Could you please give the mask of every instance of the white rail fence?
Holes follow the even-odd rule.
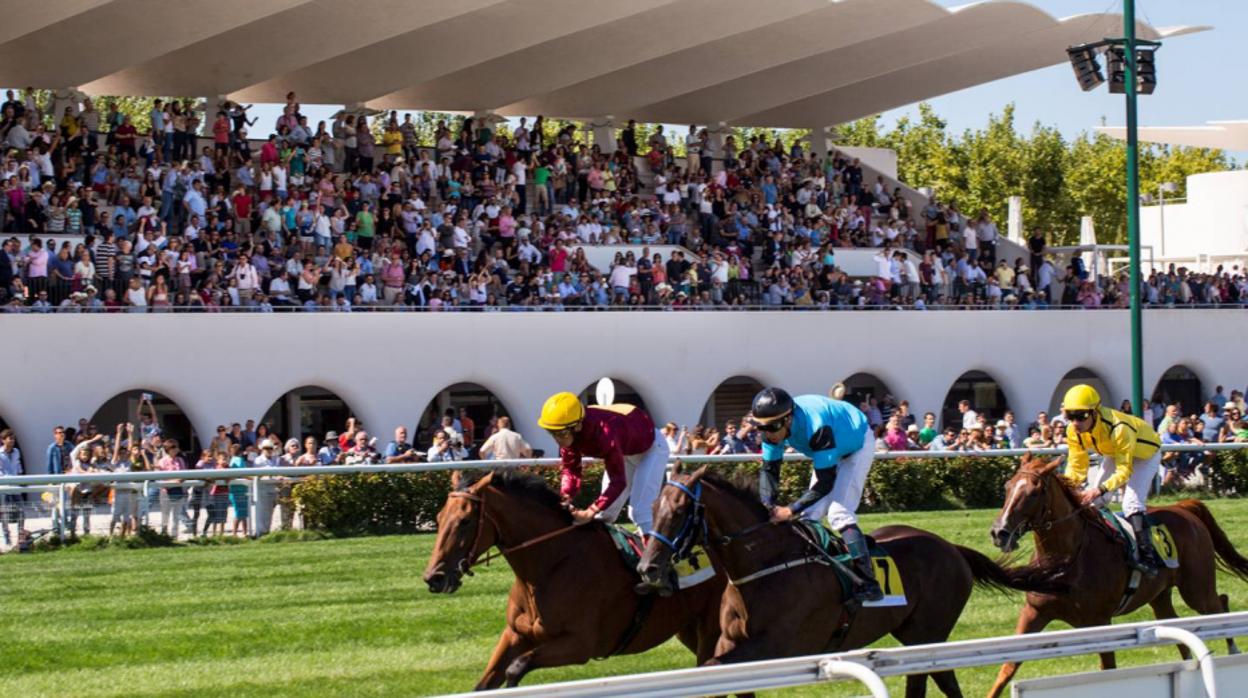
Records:
[[[465,461],[406,464],[375,464],[164,471],[102,471],[53,475],[28,475],[0,477],[0,521],[15,518],[46,523],[44,530],[63,531],[64,525],[82,520],[87,531],[93,516],[110,516],[96,511],[92,502],[73,504],[73,489],[93,484],[131,492],[138,517],[145,526],[154,512],[161,513],[161,530],[176,533],[180,526],[193,535],[198,527],[199,515],[208,511],[208,495],[202,490],[214,482],[224,480],[234,488],[245,487],[250,536],[266,534],[274,510],[281,500],[283,521],[289,524],[291,515],[285,508],[288,486],[297,480],[316,475],[351,475],[365,473],[419,473],[455,470],[491,470],[558,466],[558,458],[525,459]],[[981,451],[899,451],[875,453],[877,460],[1018,457],[1028,453],[1039,456],[1064,455],[1066,448],[1004,449]],[[760,454],[735,454],[731,455],[689,455],[670,458],[669,467],[677,461],[689,466],[758,462]],[[1162,446],[1163,451],[1210,451],[1248,448],[1246,443]],[[803,454],[787,453],[785,460],[791,462],[808,460]],[[107,529],[111,532],[118,516],[115,507]],[[14,506],[23,508],[22,517],[11,516]],[[195,514],[189,526],[185,513],[188,509]],[[236,510],[230,503],[213,505],[227,507],[227,512]],[[0,544],[10,544],[6,523],[5,538]]]
[[[1070,657],[1167,645],[1182,645],[1192,651],[1193,660],[1178,666],[1181,671],[1194,675],[1207,698],[1231,698],[1248,695],[1248,678],[1243,671],[1219,675],[1206,641],[1248,636],[1248,612],[1234,613],[1099,627],[887,649],[866,649],[840,653],[576,681],[456,695],[567,698],[651,698],[713,695],[814,685],[841,680],[857,680],[876,698],[889,698],[882,678],[921,674],[1014,662]],[[1114,672],[1103,672],[1103,682],[1113,682]],[[1119,689],[1102,684],[1100,695]],[[1124,670],[1124,680],[1131,680],[1133,670]],[[1026,691],[1027,681],[1016,685]]]

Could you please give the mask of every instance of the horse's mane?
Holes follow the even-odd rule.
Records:
[[[524,499],[557,513],[565,520],[569,516],[563,505],[559,493],[552,489],[544,478],[538,474],[514,470],[504,470],[500,471],[476,471],[471,477],[466,472],[460,483],[460,490],[464,490],[493,473],[489,486],[509,495]]]
[[[727,476],[716,473],[706,472],[699,479],[730,495],[759,516],[767,517],[767,510],[760,500],[758,492],[758,482],[756,478],[752,478],[750,473],[742,470],[738,470]]]

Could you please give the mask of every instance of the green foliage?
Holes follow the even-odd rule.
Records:
[[[941,508],[946,508],[950,505],[943,500],[944,482],[943,462],[928,459],[920,460],[879,460],[873,465],[864,490],[863,500],[871,511],[896,511]]]
[[[1248,451],[1239,450],[1235,451],[1222,451],[1216,452],[1212,462],[1208,468],[1210,475],[1210,484],[1213,490],[1219,494],[1243,496],[1248,494]]]
[[[892,148],[898,153],[898,177],[912,188],[931,187],[942,201],[957,203],[964,214],[973,215],[985,207],[999,224],[1006,220],[1009,196],[1023,196],[1024,227],[1049,231],[1053,243],[1077,243],[1081,216],[1091,215],[1102,243],[1125,242],[1125,142],[1100,134],[1081,133],[1068,143],[1055,128],[1036,123],[1026,136],[1016,130],[1014,104],[1007,104],[1000,114],[991,114],[984,128],[966,131],[958,137],[948,132],[947,125],[926,102],[918,104],[918,117],[902,116],[891,129],[883,128],[878,115],[837,126],[838,142],[853,146]],[[1231,169],[1236,163],[1220,150],[1140,144],[1140,192],[1155,195],[1161,182],[1178,183],[1179,191],[1167,197],[1184,197],[1187,175]]]
[[[432,472],[415,474],[369,473],[321,476],[305,479],[294,486],[292,496],[302,512],[307,526],[341,535],[409,533],[432,528],[449,488],[449,472]]]

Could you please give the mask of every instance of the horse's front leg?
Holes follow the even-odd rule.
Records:
[[[473,690],[486,690],[499,688],[507,678],[505,672],[517,657],[531,650],[533,645],[530,639],[517,633],[509,625],[501,634],[495,649],[482,676]]]
[[[1048,616],[1041,613],[1039,609],[1029,604],[1025,604],[1020,611],[1019,617],[1016,626],[1016,634],[1036,633],[1043,629],[1051,620]],[[1002,665],[997,678],[988,694],[988,698],[998,698],[1002,693],[1006,685],[1010,682],[1020,666],[1022,662],[1007,662]]]
[[[566,634],[535,646],[531,650],[521,653],[511,661],[506,670],[506,686],[510,688],[519,684],[520,680],[532,670],[545,667],[555,667],[586,663],[592,656],[593,638],[585,635]]]

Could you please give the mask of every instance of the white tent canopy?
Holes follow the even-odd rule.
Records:
[[[290,90],[304,103],[363,104],[377,108],[476,111],[583,118],[607,117],[669,123],[715,123],[783,127],[813,127],[838,123],[967,87],[1067,61],[1065,47],[1121,32],[1118,14],[1079,15],[1058,20],[1025,2],[983,2],[947,10],[928,0],[635,0],[623,3],[576,0],[374,0],[58,0],[7,4],[5,25],[0,28],[0,84],[82,90],[88,94],[226,96],[243,101],[282,102]],[[1141,22],[1138,36],[1156,40],[1198,31],[1204,27],[1153,28]]]

